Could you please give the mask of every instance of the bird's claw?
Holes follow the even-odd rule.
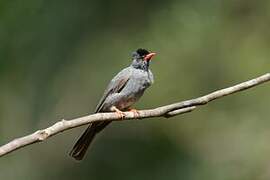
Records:
[[[140,115],[138,110],[134,109],[129,109],[129,112],[132,112],[134,115],[134,117],[139,117]]]
[[[125,116],[125,113],[119,110],[117,112],[116,110],[116,114],[119,115],[117,116],[123,120]]]
[[[114,111],[117,115],[119,118],[123,120],[125,116],[125,113],[120,110],[114,106],[112,108],[111,106],[111,111]]]

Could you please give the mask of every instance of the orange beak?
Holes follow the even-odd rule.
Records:
[[[151,60],[154,55],[155,57],[156,53],[150,53],[144,57],[144,60],[147,61]]]

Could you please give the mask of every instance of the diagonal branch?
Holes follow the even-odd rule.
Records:
[[[192,111],[198,106],[207,104],[209,102],[222,97],[238,92],[248,89],[266,82],[270,80],[270,73],[266,74],[253,79],[230,87],[223,89],[215,91],[207,95],[197,98],[176,103],[164,106],[159,107],[154,109],[144,110],[139,111],[139,115],[135,115],[134,113],[130,112],[125,112],[125,116],[123,120],[136,119],[140,119],[158,117],[165,117],[167,118]],[[66,130],[78,127],[87,124],[94,122],[101,121],[121,121],[122,119],[115,113],[98,113],[70,120],[64,120],[60,121],[49,127],[45,129],[39,130],[29,135],[15,139],[4,145],[0,146],[0,157],[28,145],[46,140],[48,138]]]

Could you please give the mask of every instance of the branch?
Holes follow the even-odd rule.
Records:
[[[60,121],[49,127],[45,129],[39,130],[29,135],[15,139],[4,145],[0,146],[0,157],[5,155],[11,152],[34,143],[44,141],[48,138],[57,134],[64,131],[98,121],[117,121],[133,119],[140,119],[158,117],[165,117],[167,118],[185,113],[193,111],[197,106],[204,105],[211,101],[228,95],[248,89],[266,82],[270,80],[270,73],[266,74],[256,78],[233,86],[223,89],[215,91],[207,95],[197,98],[168,105],[159,107],[154,109],[144,110],[140,110],[138,116],[134,113],[130,112],[125,112],[125,116],[123,120],[115,113],[98,113],[74,119],[70,120],[64,120]]]

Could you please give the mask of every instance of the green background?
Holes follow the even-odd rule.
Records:
[[[270,43],[270,1],[264,0],[255,1],[251,0],[166,0],[132,1],[116,0],[112,1],[98,0],[25,0],[0,0],[0,143],[3,144],[14,138],[31,133],[38,129],[44,128],[63,118],[70,119],[88,114],[93,111],[109,80],[119,71],[130,64],[131,52],[142,46],[159,54],[152,61],[151,68],[155,76],[155,82],[135,107],[139,109],[150,108],[200,96],[216,90],[256,77],[269,71]],[[69,151],[85,127],[73,129],[58,135],[42,143],[32,145],[0,158],[0,179],[7,180],[87,179],[96,180],[110,179],[121,180],[153,179],[160,180],[174,179],[193,180],[270,180],[270,155],[269,83],[250,90],[218,100],[198,109],[194,112],[169,119],[157,118],[151,120],[116,122],[109,126],[96,140],[84,161],[77,163],[67,155]]]

